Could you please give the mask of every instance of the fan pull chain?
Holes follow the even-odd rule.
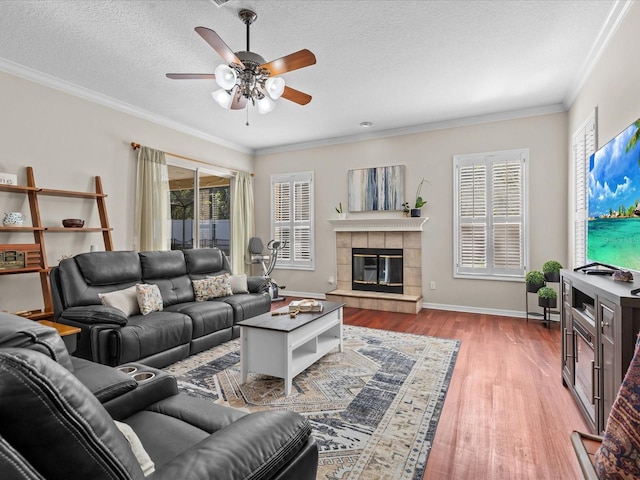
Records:
[[[246,126],[249,126],[249,106],[247,103],[246,110]]]

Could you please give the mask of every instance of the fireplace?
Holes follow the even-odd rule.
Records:
[[[352,248],[352,290],[368,291],[403,294],[403,250],[390,248]]]

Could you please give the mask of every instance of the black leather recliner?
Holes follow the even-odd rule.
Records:
[[[164,372],[139,364],[130,364],[118,369],[69,356],[56,330],[7,313],[0,313],[0,472],[3,480],[26,479],[144,479],[139,455],[134,454],[136,443],[130,444],[113,420],[119,420],[132,428],[156,468],[147,479],[234,479],[316,479],[318,452],[307,420],[294,412],[268,411],[251,414],[178,393],[175,379]],[[135,368],[154,378],[138,381],[124,371]]]

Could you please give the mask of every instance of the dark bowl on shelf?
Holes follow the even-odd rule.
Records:
[[[65,228],[80,228],[84,226],[84,220],[80,219],[64,219],[63,218],[62,223]]]

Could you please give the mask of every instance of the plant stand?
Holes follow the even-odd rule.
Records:
[[[526,318],[527,324],[530,317],[535,317],[540,319],[541,323],[550,328],[552,320],[551,319],[551,314],[560,314],[560,312],[549,307],[544,307],[542,312],[529,310],[528,301],[529,294],[533,294],[537,296],[537,292],[531,292],[527,289],[527,285],[525,282],[525,308]],[[553,283],[555,282],[547,282],[547,284]]]
[[[528,322],[530,317],[543,317],[546,315],[545,314],[538,311],[531,311],[529,310],[528,301],[529,294],[533,294],[537,296],[537,292],[531,292],[527,289],[527,285],[525,282],[525,304],[526,320],[528,324]]]

